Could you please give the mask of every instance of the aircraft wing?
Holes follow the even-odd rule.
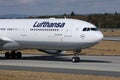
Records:
[[[1,46],[7,43],[12,42],[14,41],[8,38],[4,37],[2,38],[0,38],[0,46]]]
[[[120,41],[120,37],[104,37],[103,40],[106,41]]]
[[[7,42],[2,40],[1,38],[0,41],[0,46],[1,46],[7,43]]]

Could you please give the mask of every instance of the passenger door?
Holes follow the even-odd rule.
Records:
[[[74,26],[68,25],[67,25],[64,31],[64,37],[63,42],[67,42],[71,41],[72,35],[72,30]]]

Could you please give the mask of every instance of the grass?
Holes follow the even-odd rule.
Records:
[[[105,37],[106,36],[111,36],[115,37],[116,36],[120,36],[120,30],[117,30],[108,29],[104,30],[101,30]]]
[[[41,72],[37,72],[23,71],[14,71],[4,70],[0,70],[0,80],[120,80],[120,77],[111,77],[101,76],[87,75],[74,74],[70,74],[58,73],[51,73]]]
[[[120,42],[116,41],[103,41],[97,45],[87,49],[82,50],[82,53],[85,53],[87,55],[120,55]]]

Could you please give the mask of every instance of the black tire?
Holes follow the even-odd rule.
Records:
[[[76,62],[80,62],[80,58],[78,57],[76,57]]]
[[[22,53],[20,52],[15,53],[17,54],[17,59],[21,59],[22,57]]]
[[[78,57],[73,57],[72,60],[73,63],[78,62],[80,62],[80,58]]]
[[[8,59],[12,58],[11,57],[11,54],[8,52],[5,53],[5,58]]]

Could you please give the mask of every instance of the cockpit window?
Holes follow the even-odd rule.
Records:
[[[91,28],[91,31],[99,31],[99,29],[97,28]]]
[[[87,28],[87,31],[90,31],[90,28]]]
[[[91,31],[96,31],[96,28],[91,28]]]
[[[99,31],[99,29],[97,28],[92,28],[86,27],[82,30],[85,31]]]
[[[88,28],[84,28],[83,31],[86,31],[87,29]]]

